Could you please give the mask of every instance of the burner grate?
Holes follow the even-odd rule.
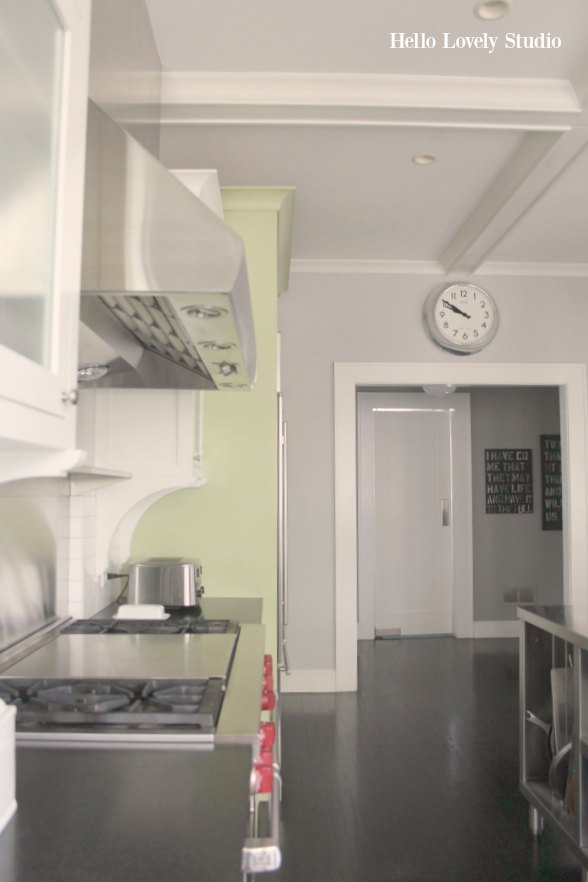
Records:
[[[76,620],[65,626],[60,633],[65,634],[216,634],[237,633],[239,629],[236,622],[225,619],[207,619],[186,615],[177,616],[172,614],[166,621],[152,620],[138,620],[132,619],[118,620],[112,619]]]
[[[47,711],[55,711],[68,710],[98,714],[129,706],[135,697],[133,691],[114,685],[97,684],[82,682],[37,689],[30,694],[30,701],[34,706]]]
[[[6,695],[6,702],[17,706],[16,727],[21,730],[72,730],[78,727],[98,727],[121,732],[130,729],[148,731],[188,727],[194,731],[213,732],[217,721],[224,694],[224,681],[220,678],[197,680],[65,680],[51,679],[35,680],[5,679],[0,681],[0,696]]]

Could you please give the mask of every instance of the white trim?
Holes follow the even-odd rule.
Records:
[[[357,502],[356,457],[356,390],[358,386],[399,386],[449,383],[457,386],[482,385],[526,386],[555,385],[560,387],[563,480],[565,488],[563,547],[564,557],[564,603],[585,603],[588,568],[586,536],[588,532],[586,421],[586,367],[582,364],[489,364],[456,362],[450,363],[334,363],[335,556],[335,637],[336,683],[337,691],[357,691]]]
[[[579,114],[582,110],[578,97],[571,83],[565,79],[435,76],[372,74],[274,72],[232,72],[164,71],[162,75],[162,105],[246,105],[312,107],[324,106],[366,108],[380,107],[466,110]]]
[[[291,265],[291,273],[342,274],[431,274],[444,275],[445,271],[440,263],[436,261],[373,260],[347,259],[293,259]]]
[[[564,277],[575,278],[583,278],[588,276],[588,263],[524,263],[490,261],[481,265],[478,271],[486,275],[505,276],[520,276],[560,278]]]
[[[509,620],[507,621],[482,621],[474,622],[474,627],[473,634],[474,638],[515,638],[519,636],[520,630],[520,623],[516,620]]]
[[[355,274],[408,275],[412,274],[445,276],[446,274],[441,263],[436,261],[373,260],[349,259],[312,259],[298,258],[291,261],[291,274],[340,274],[351,275]],[[555,263],[539,262],[535,263],[495,262],[489,261],[478,267],[478,274],[490,276],[506,276],[556,278],[588,278],[588,263]]]
[[[281,693],[311,693],[336,692],[336,674],[335,670],[329,669],[320,669],[318,670],[292,670],[289,675],[282,676],[280,682],[280,689]]]

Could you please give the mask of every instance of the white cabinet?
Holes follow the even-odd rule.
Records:
[[[75,462],[75,401],[83,197],[90,19],[90,0],[29,0],[25,3],[3,3],[0,21],[0,80],[2,84],[0,162],[1,237],[0,272],[0,481],[26,475],[59,473]]]
[[[77,445],[88,453],[82,469],[72,473],[72,495],[95,493],[96,533],[96,579],[103,579],[105,572],[124,569],[128,560],[133,533],[141,517],[156,500],[175,490],[196,488],[203,484],[202,438],[203,432],[202,409],[203,393],[180,390],[91,389],[80,391]]]
[[[201,465],[202,393],[183,390],[88,389],[79,392],[77,445],[88,453],[83,466],[107,472],[129,472],[133,477],[148,476],[166,476],[170,478],[193,478],[198,476]]]

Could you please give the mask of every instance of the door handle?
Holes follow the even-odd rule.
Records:
[[[441,516],[442,526],[450,526],[450,515],[449,498],[442,498],[441,503]]]

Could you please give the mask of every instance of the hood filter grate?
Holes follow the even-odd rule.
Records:
[[[102,295],[100,298],[110,311],[127,330],[147,349],[206,378],[211,378],[193,343],[189,339],[169,300],[164,296]]]

